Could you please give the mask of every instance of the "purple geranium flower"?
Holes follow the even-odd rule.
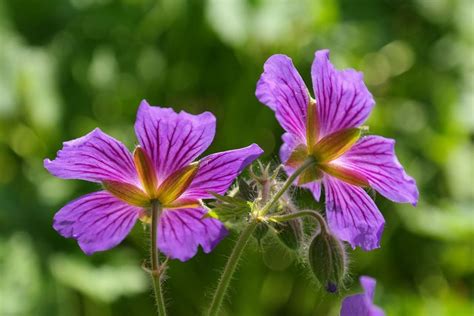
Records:
[[[342,304],[340,315],[343,316],[383,316],[385,315],[384,311],[375,305],[373,303],[376,282],[373,278],[365,276],[361,276],[360,280],[364,293],[360,294],[356,294],[345,298]]]
[[[228,232],[219,220],[208,218],[202,219],[206,211],[199,200],[211,198],[210,191],[224,194],[235,178],[242,170],[262,153],[261,148],[255,144],[239,149],[212,154],[193,163],[194,159],[206,150],[214,138],[216,121],[214,116],[209,111],[196,116],[183,112],[177,113],[169,108],[151,107],[146,101],[142,101],[138,110],[135,131],[140,144],[132,155],[123,144],[97,129],[81,138],[66,142],[53,161],[46,159],[43,165],[52,175],[66,179],[78,179],[102,183],[104,190],[86,195],[66,205],[55,215],[53,227],[64,237],[75,238],[83,251],[88,254],[109,249],[120,243],[130,231],[138,218],[148,223],[150,218],[149,209],[152,200],[158,200],[163,208],[158,227],[158,248],[169,257],[185,261],[194,256],[200,244],[206,253],[210,252]]]
[[[277,119],[286,132],[282,137],[283,143],[280,152],[281,160],[285,163],[286,171],[290,176],[308,157],[313,157],[316,162],[314,166],[305,170],[298,178],[296,184],[310,189],[317,201],[320,197],[322,183],[325,188],[326,213],[331,230],[341,239],[349,242],[353,247],[359,246],[366,250],[370,250],[379,247],[384,224],[384,219],[373,201],[363,189],[370,186],[391,201],[416,204],[418,199],[418,191],[414,180],[406,174],[395,155],[394,148],[395,141],[378,136],[361,136],[360,126],[366,121],[375,103],[372,96],[364,84],[362,74],[352,69],[337,71],[330,62],[328,50],[316,51],[312,69],[312,79],[316,100],[312,99],[304,82],[292,63],[291,59],[284,55],[275,55],[269,58],[264,66],[264,71],[257,85],[256,96],[263,103],[275,111]]]

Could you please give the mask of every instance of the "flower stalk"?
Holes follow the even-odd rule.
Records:
[[[219,315],[219,312],[230,282],[235,271],[241,256],[249,240],[263,216],[267,214],[278,202],[283,195],[290,187],[298,176],[307,168],[315,164],[316,162],[313,158],[309,158],[289,177],[275,195],[273,195],[261,210],[257,210],[241,233],[228,260],[220,278],[219,283],[215,292],[207,316],[215,316]]]
[[[240,235],[228,260],[221,276],[218,286],[216,290],[210,307],[208,313],[209,316],[215,316],[219,315],[219,312],[228,287],[231,279],[240,259],[241,256],[250,238],[258,223],[258,221],[252,220],[245,228]]]
[[[150,251],[151,257],[151,269],[149,272],[152,278],[155,298],[157,307],[157,311],[159,316],[167,316],[164,298],[162,288],[162,277],[164,270],[164,264],[160,267],[159,258],[159,250],[157,246],[157,234],[159,218],[162,210],[162,206],[158,200],[153,200],[151,207],[151,225],[150,229],[151,247]]]
[[[320,227],[322,233],[328,234],[329,232],[327,225],[322,215],[319,213],[315,211],[309,210],[301,210],[303,211],[299,211],[283,215],[278,215],[268,218],[269,221],[278,222],[284,222],[306,216],[315,218],[317,220]]]

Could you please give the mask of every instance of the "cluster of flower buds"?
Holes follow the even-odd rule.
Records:
[[[291,200],[288,193],[284,193],[276,206],[267,216],[259,218],[260,221],[253,235],[260,242],[266,235],[270,227],[282,243],[291,250],[298,250],[301,246],[303,242],[303,227],[301,219],[297,218],[283,222],[273,222],[270,220],[272,215],[288,215],[296,211],[296,209]],[[258,162],[258,170],[255,170],[255,165],[251,165],[250,171],[251,177],[250,181],[256,189],[257,201],[261,209],[275,193],[282,187],[283,183],[279,177],[280,167],[276,167],[273,171],[271,162],[264,166],[259,160]]]
[[[303,253],[302,249],[307,250],[307,262],[313,274],[321,285],[330,293],[336,293],[341,286],[347,271],[347,260],[343,243],[333,234],[329,230],[325,220],[318,212],[310,210],[299,210],[293,202],[289,193],[285,192],[274,207],[265,215],[258,213],[265,205],[281,188],[283,184],[279,176],[280,167],[272,168],[271,164],[264,165],[260,161],[250,167],[250,178],[246,180],[239,179],[238,184],[227,196],[214,195],[218,200],[212,204],[212,209],[208,214],[226,222],[228,226],[234,226],[250,219],[258,219],[258,224],[253,232],[253,236],[261,247],[263,238],[272,238],[268,235],[275,236],[286,248],[299,254]],[[308,217],[317,221],[317,225],[307,225],[314,229],[305,233],[303,219]],[[309,239],[309,246],[304,242]],[[306,239],[305,234],[311,237]]]

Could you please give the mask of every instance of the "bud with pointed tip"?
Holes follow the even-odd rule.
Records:
[[[317,279],[325,288],[328,292],[333,293],[337,292],[344,278],[347,271],[346,256],[344,248],[341,242],[334,236],[327,232],[323,231],[316,234],[311,242],[308,252],[309,263],[314,274]]]

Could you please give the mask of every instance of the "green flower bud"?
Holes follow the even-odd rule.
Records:
[[[284,222],[280,223],[277,228],[278,232],[277,236],[284,245],[293,250],[297,250],[300,246],[302,241],[303,231],[301,220],[297,219]]]
[[[309,263],[314,274],[317,279],[325,288],[328,292],[333,293],[337,292],[343,280],[346,273],[346,255],[342,243],[334,236],[326,232],[322,232],[315,235],[310,245],[308,255]]]

